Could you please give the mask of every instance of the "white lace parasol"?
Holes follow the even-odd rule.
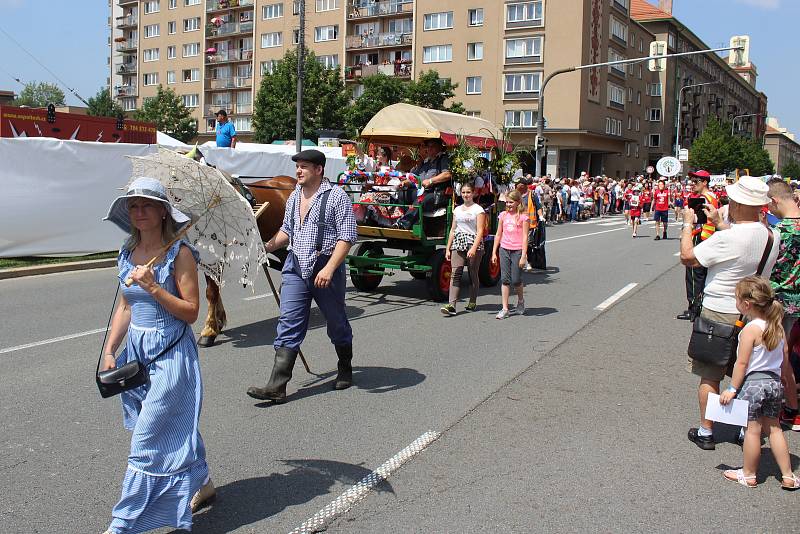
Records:
[[[266,254],[251,206],[234,188],[223,174],[216,169],[167,149],[160,148],[157,154],[141,157],[132,155],[133,177],[146,176],[159,180],[165,187],[170,199],[179,210],[191,215],[195,222],[188,232],[186,239],[196,247],[200,254],[200,268],[222,288],[227,280],[234,279],[245,287],[250,286],[253,290],[254,281],[262,264],[266,262]]]

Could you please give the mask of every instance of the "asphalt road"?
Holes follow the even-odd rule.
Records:
[[[526,274],[527,316],[496,321],[500,288],[483,289],[477,312],[444,319],[428,297],[423,283],[403,274],[386,279],[375,294],[348,291],[348,313],[355,333],[355,387],[342,392],[330,391],[336,360],[317,313],[303,348],[317,377],[306,374],[298,362],[285,406],[261,405],[243,394],[248,385],[263,382],[270,370],[277,309],[263,278],[254,295],[231,286],[223,290],[230,323],[216,347],[200,350],[206,391],[201,426],[219,499],[214,506],[196,516],[194,532],[290,532],[426,431],[441,432],[443,436],[328,528],[343,532],[443,532],[619,530],[688,530],[715,502],[731,517],[745,509],[777,523],[790,512],[773,479],[744,497],[736,485],[725,486],[714,466],[738,461],[735,445],[705,454],[685,440],[685,429],[695,418],[693,379],[683,371],[687,325],[673,320],[683,306],[680,268],[676,270],[677,239],[655,242],[646,227],[635,241],[619,218],[548,228],[548,274]],[[0,358],[3,364],[0,386],[0,532],[103,532],[118,496],[129,444],[116,399],[100,400],[92,376],[103,335],[91,332],[104,328],[114,291],[114,269],[0,281]],[[596,307],[630,284],[637,284],[604,313]],[[770,523],[752,523],[759,530],[771,530]]]

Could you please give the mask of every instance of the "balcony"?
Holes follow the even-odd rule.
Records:
[[[115,98],[134,97],[138,95],[137,86],[135,83],[130,85],[126,85],[116,86],[114,89]]]
[[[134,39],[127,39],[120,41],[116,42],[116,52],[127,53],[136,52],[138,45],[138,40]]]
[[[248,7],[252,8],[254,1],[252,0],[207,0],[206,11],[211,12],[231,9]]]
[[[245,104],[232,104],[224,102],[217,105],[212,105],[207,108],[204,117],[214,117],[220,109],[224,109],[230,115],[251,115],[252,113],[253,107],[251,103]]]
[[[121,29],[136,27],[138,24],[138,17],[135,15],[127,15],[129,16],[119,17],[116,20],[116,28]]]
[[[405,78],[410,78],[411,74],[412,62],[405,62],[400,64],[372,65],[350,66],[345,66],[345,79],[349,81],[359,80],[359,79],[380,74],[392,77]]]
[[[346,41],[346,49],[350,50],[382,48],[411,46],[413,39],[412,34],[388,33],[381,33],[381,34],[365,36],[347,36]]]
[[[120,75],[129,75],[137,73],[137,63],[133,62],[127,63],[128,62],[119,64],[117,68],[116,73]]]
[[[348,7],[348,19],[364,19],[372,17],[381,17],[394,15],[413,14],[413,2],[399,3],[395,0],[391,1],[382,0],[377,2],[370,2],[362,1]]]
[[[253,50],[227,50],[229,51],[215,53],[206,55],[206,64],[214,64],[241,61],[248,61],[252,60],[253,54]]]
[[[139,3],[138,2],[138,0],[118,0],[117,4],[121,6],[135,4]]]
[[[241,88],[248,88],[252,87],[252,77],[238,77],[218,78],[206,78],[206,90],[225,90]]]
[[[246,33],[252,34],[254,25],[253,21],[247,21],[245,22],[231,22],[223,24],[219,26],[211,25],[207,26],[206,31],[206,38],[213,38],[231,35]]]

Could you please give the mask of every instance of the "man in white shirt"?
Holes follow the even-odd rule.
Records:
[[[579,207],[581,191],[576,180],[573,180],[570,189],[570,221],[577,221],[578,219]]]
[[[754,275],[766,248],[769,232],[773,234],[773,242],[762,273],[768,278],[777,259],[780,243],[780,233],[761,224],[759,216],[762,206],[769,203],[768,186],[758,178],[743,175],[737,183],[726,186],[729,199],[729,215],[735,223],[728,225],[723,221],[718,211],[707,203],[705,211],[709,220],[718,230],[706,240],[694,246],[691,233],[695,223],[694,210],[684,210],[680,249],[681,262],[688,267],[704,266],[708,269],[703,294],[701,317],[717,323],[735,324],[739,319],[739,313],[736,307],[735,292],[736,284],[746,276]],[[721,382],[732,365],[721,367],[689,359],[688,370],[701,378],[698,391],[700,414],[700,427],[689,429],[688,439],[704,450],[713,450],[715,446],[712,430],[712,422],[704,417],[709,392],[719,394]]]

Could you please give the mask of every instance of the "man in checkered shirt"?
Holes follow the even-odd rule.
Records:
[[[251,397],[281,403],[286,401],[286,390],[302,342],[308,329],[311,300],[315,301],[327,322],[327,333],[338,355],[338,372],[334,385],[337,390],[349,388],[352,384],[352,331],[346,315],[345,302],[346,275],[344,261],[357,236],[355,220],[351,198],[340,188],[332,185],[324,177],[325,155],[318,150],[305,150],[292,157],[296,164],[297,186],[288,199],[282,228],[266,244],[267,253],[288,246],[289,253],[282,271],[280,318],[274,343],[275,359],[270,379],[265,387],[250,387],[247,392]],[[318,227],[322,202],[325,206],[324,226]]]

